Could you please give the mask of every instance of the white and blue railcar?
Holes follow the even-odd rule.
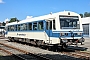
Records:
[[[80,15],[74,12],[68,11],[64,11],[56,13],[55,13],[42,16],[30,18],[23,20],[19,22],[15,22],[6,24],[7,32],[6,37],[7,37],[12,41],[17,40],[30,43],[41,45],[46,44],[58,45],[62,45],[70,43],[72,44],[73,43],[80,43],[84,42],[83,33],[82,24]]]

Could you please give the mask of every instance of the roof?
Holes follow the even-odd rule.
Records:
[[[16,22],[14,22],[6,24],[6,26],[9,25],[13,25],[18,24],[17,20]]]
[[[86,18],[81,18],[82,22],[82,24],[90,24],[90,17],[84,17]]]
[[[69,12],[71,16],[80,16],[80,15],[74,12],[70,11],[61,11],[63,12],[60,12],[49,14],[41,16],[30,18],[23,20],[17,23],[18,22],[14,23],[15,22],[6,24],[8,25],[19,24],[29,22],[41,20],[49,20],[47,19],[51,18],[49,19],[56,18],[56,16],[61,15],[68,15],[68,12]]]

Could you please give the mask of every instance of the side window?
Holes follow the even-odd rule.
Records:
[[[38,23],[38,30],[43,30],[43,21],[39,22]]]
[[[48,30],[49,29],[49,25],[47,21],[46,23],[46,29]]]
[[[49,30],[49,29],[52,30],[52,21],[47,21],[46,24],[46,29]]]
[[[21,24],[20,29],[21,31],[26,30],[27,30],[27,24],[25,23],[23,24]]]
[[[31,30],[32,30],[32,23],[29,23],[28,27],[29,25],[28,29]]]
[[[11,26],[9,26],[9,31],[11,31]]]
[[[52,30],[52,21],[50,21],[50,30]]]
[[[18,25],[18,31],[20,31],[20,25]]]
[[[17,25],[15,25],[15,31],[17,31]]]
[[[23,30],[27,30],[27,23],[24,23],[23,26]]]
[[[55,30],[56,29],[55,24],[55,20],[53,20],[53,29]]]
[[[14,25],[12,25],[11,27],[10,25],[10,30],[13,31],[14,31]]]
[[[24,29],[23,24],[21,24],[20,29],[20,31],[23,31]]]
[[[37,22],[34,22],[33,25],[33,30],[37,30]]]
[[[8,27],[8,31],[10,31],[9,26]]]

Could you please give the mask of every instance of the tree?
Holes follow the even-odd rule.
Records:
[[[83,14],[78,14],[82,17],[80,18],[83,18]]]
[[[4,22],[3,21],[2,26],[5,26],[7,24]]]
[[[84,17],[90,17],[90,12],[85,12],[84,15]]]
[[[9,22],[9,23],[17,21],[20,21],[16,18],[11,18]]]

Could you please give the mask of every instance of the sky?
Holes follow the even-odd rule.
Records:
[[[43,15],[48,14],[51,12],[53,13],[62,11],[66,10],[67,11],[72,11],[78,13],[90,12],[90,0],[0,0],[0,21],[3,22],[6,20],[7,20],[14,17],[18,18],[19,20],[23,20],[24,19],[28,16],[33,16],[34,17]]]

